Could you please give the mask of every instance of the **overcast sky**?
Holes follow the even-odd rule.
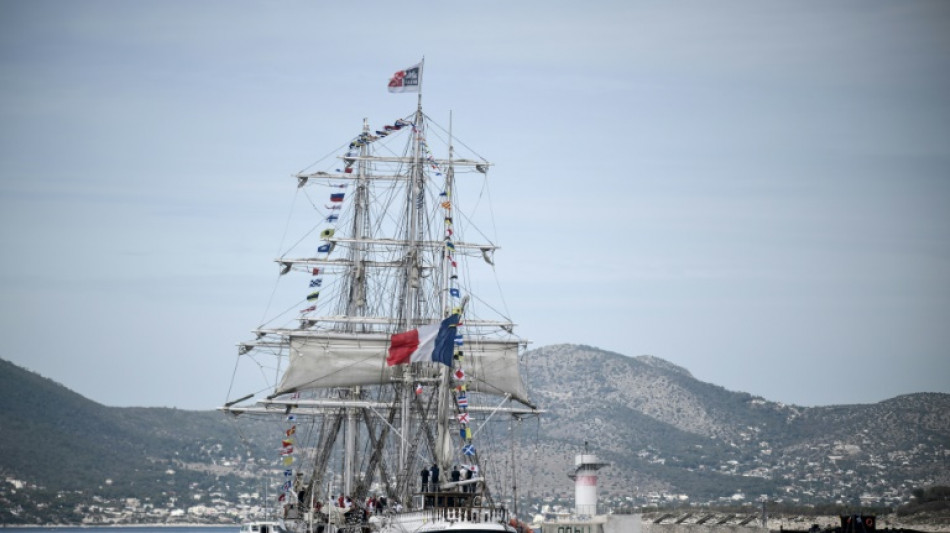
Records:
[[[212,409],[225,400],[238,344],[260,320],[277,272],[274,264],[296,183],[289,176],[349,140],[365,118],[378,125],[413,112],[415,97],[386,93],[387,78],[425,56],[424,99],[427,113],[446,123],[451,110],[456,134],[495,165],[490,175],[498,234],[497,268],[512,317],[535,347],[558,343],[586,344],[632,356],[650,353],[686,368],[701,380],[791,404],[871,403],[910,392],[950,390],[950,2],[759,2],[486,2],[0,1],[0,355],[106,405]]]

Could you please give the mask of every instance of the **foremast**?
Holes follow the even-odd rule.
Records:
[[[347,291],[346,308],[346,316],[355,317],[362,317],[366,315],[366,306],[365,239],[369,238],[369,196],[367,188],[367,179],[368,171],[366,158],[370,155],[368,145],[360,146],[360,160],[357,165],[356,179],[354,185],[354,211],[350,231],[355,241],[349,249],[348,258],[351,264],[343,281]],[[343,489],[345,494],[353,494],[356,472],[360,409],[356,407],[348,407],[344,411],[346,425],[344,434],[345,440],[343,472]],[[357,334],[365,332],[365,326],[355,322],[343,323],[343,331]],[[353,399],[359,399],[361,395],[361,387],[351,387],[347,395]],[[368,120],[363,119],[363,135],[370,135]],[[312,479],[320,477],[315,472]]]

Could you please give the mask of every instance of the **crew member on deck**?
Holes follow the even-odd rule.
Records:
[[[429,469],[423,468],[421,471],[421,491],[425,493],[428,489],[428,485],[430,473]]]

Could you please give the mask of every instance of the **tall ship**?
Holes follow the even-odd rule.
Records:
[[[511,532],[527,530],[517,519],[518,468],[515,459],[521,421],[541,413],[531,401],[521,375],[527,341],[516,335],[514,322],[508,317],[495,275],[496,243],[484,223],[492,224],[488,188],[491,164],[456,138],[450,121],[442,127],[422,110],[422,63],[393,75],[388,91],[417,93],[415,111],[372,126],[368,119],[329,156],[294,175],[295,206],[303,206],[303,229],[276,258],[279,273],[271,307],[279,309],[252,331],[254,337],[239,345],[235,377],[249,373],[262,377],[262,386],[245,391],[246,382],[236,377],[222,411],[240,420],[266,418],[274,428],[272,503],[282,530],[298,532],[415,532],[432,531]]]

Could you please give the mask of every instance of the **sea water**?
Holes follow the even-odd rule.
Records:
[[[25,529],[33,533],[41,531],[51,531],[57,533],[239,533],[241,529],[240,523],[232,526],[112,526],[104,527],[100,526],[80,527],[26,527],[17,529]]]

